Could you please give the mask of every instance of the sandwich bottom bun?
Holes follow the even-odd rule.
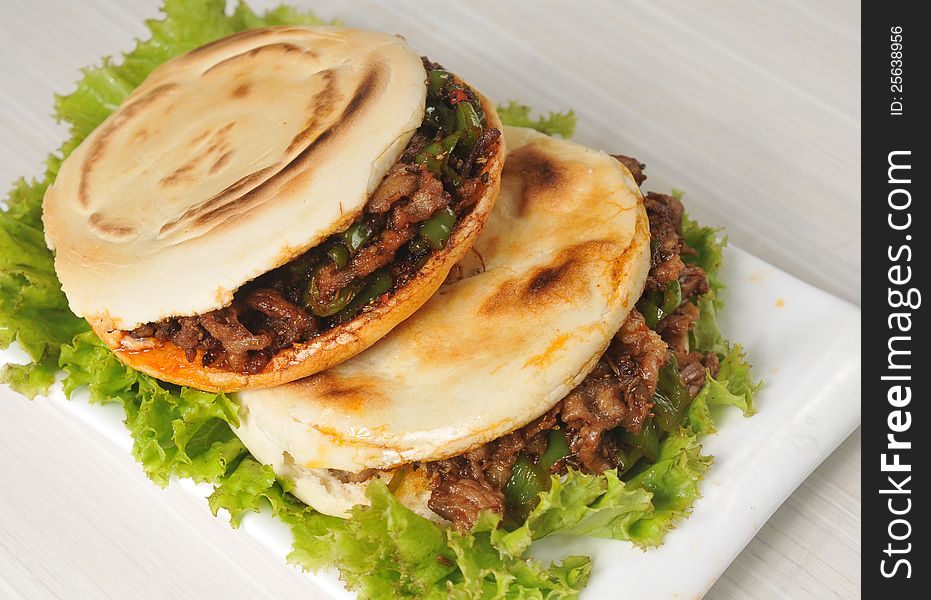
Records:
[[[248,446],[253,455],[263,463],[272,466],[278,476],[288,479],[294,486],[290,492],[320,513],[347,518],[352,507],[358,505],[367,505],[366,489],[373,481],[379,481],[389,486],[396,498],[405,506],[421,516],[437,522],[445,521],[427,506],[431,493],[430,479],[425,469],[412,466],[403,466],[398,469],[366,473],[371,476],[363,481],[352,481],[347,479],[348,473],[325,468],[310,468],[297,464],[290,453],[282,450],[273,437],[265,435],[262,430],[251,427],[252,422],[243,410],[240,415],[241,425],[236,433],[249,439]]]
[[[368,350],[324,372],[275,388],[244,391],[233,396],[240,407],[240,425],[235,432],[258,460],[296,482],[295,495],[319,511],[343,517],[354,504],[365,503],[366,476],[375,473],[413,511],[439,521],[426,504],[431,492],[428,470],[422,464],[457,456],[522,427],[551,409],[589,374],[643,292],[650,264],[650,230],[640,190],[627,168],[609,155],[526,129],[504,128],[508,152],[497,205],[472,250],[453,269],[447,282],[423,307]]]
[[[172,343],[153,339],[137,340],[124,331],[111,330],[107,320],[88,320],[94,331],[126,365],[162,380],[202,390],[228,392],[281,385],[333,367],[366,349],[419,309],[437,290],[447,277],[451,268],[467,254],[480,233],[497,199],[505,154],[505,143],[502,137],[495,154],[486,162],[477,178],[488,175],[482,195],[471,211],[459,220],[444,248],[434,252],[411,279],[392,293],[383,296],[365,312],[302,343],[297,343],[275,355],[262,371],[256,374],[245,374],[202,366],[198,356],[194,361],[187,360],[183,349]],[[486,97],[480,96],[489,128],[502,128],[494,106]]]
[[[295,486],[290,492],[319,512],[333,516],[348,518],[353,506],[370,504],[366,495],[366,489],[373,481],[378,480],[388,485],[396,499],[404,506],[421,516],[438,523],[447,523],[444,519],[431,510],[428,505],[432,490],[430,477],[423,467],[406,466],[390,472],[379,472],[371,479],[361,482],[343,482],[329,469],[314,469],[290,468],[283,466],[276,470],[276,473],[293,481]]]

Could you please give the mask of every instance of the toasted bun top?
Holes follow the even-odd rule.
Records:
[[[160,66],[64,162],[54,185],[46,192],[43,217],[48,245],[57,251],[55,266],[72,310],[107,329],[127,329],[168,317],[203,313],[227,305],[240,285],[284,263],[348,225],[362,210],[368,197],[394,163],[423,119],[426,93],[424,68],[418,54],[399,37],[368,31],[327,27],[275,27],[246,31],[203,46]]]
[[[436,460],[453,456],[521,427],[551,408],[588,374],[642,292],[649,267],[650,234],[640,192],[629,172],[616,160],[603,153],[527,130],[505,128],[507,156],[497,203],[480,237],[460,266],[462,279],[444,286],[421,309],[368,350],[331,369],[285,386],[239,393],[241,425],[236,432],[260,461],[275,465],[286,459],[299,467],[358,471],[365,468],[388,469],[407,462]]]

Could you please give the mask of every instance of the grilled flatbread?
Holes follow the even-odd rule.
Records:
[[[295,259],[346,229],[363,215],[367,202],[402,155],[426,116],[427,72],[420,56],[400,36],[334,27],[275,27],[246,31],[204,46],[160,66],[69,156],[45,199],[43,217],[48,245],[56,251],[55,267],[70,305],[127,364],[164,380],[207,390],[231,390],[279,384],[322,370],[360,352],[417,309],[441,284],[451,266],[468,251],[495,200],[504,150],[501,143],[475,174],[481,183],[470,211],[460,216],[446,246],[432,253],[415,274],[372,303],[358,317],[328,329],[318,324],[318,335],[301,340],[269,357],[261,369],[212,360],[163,338],[128,335],[138,327],[171,318],[200,315],[232,305],[235,293],[245,284]],[[487,128],[500,127],[494,107],[481,97]]]

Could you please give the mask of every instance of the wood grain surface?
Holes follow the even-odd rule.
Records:
[[[354,2],[291,0],[349,24],[402,33],[417,48],[470,80],[492,98],[521,100],[539,110],[574,109],[580,120],[576,140],[605,150],[633,155],[648,163],[648,190],[684,189],[689,211],[705,223],[721,226],[736,244],[812,284],[860,304],[860,75],[860,2],[849,0],[746,2],[735,0],[570,3],[555,1],[429,2]],[[162,490],[149,483],[127,452],[117,459],[108,444],[43,402],[5,402],[0,425],[0,598],[308,598],[305,581],[250,538],[209,517],[206,506],[177,489]],[[142,19],[157,16],[158,0],[14,0],[3,3],[0,104],[0,183],[40,172],[43,158],[65,135],[50,116],[52,93],[69,91],[80,67],[132,46],[134,37],[145,36]],[[857,431],[790,497],[706,596],[713,599],[859,598],[860,456]]]

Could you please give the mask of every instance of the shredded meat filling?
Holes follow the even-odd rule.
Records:
[[[679,273],[678,278],[681,288],[681,293],[683,298],[692,298],[707,293],[710,289],[706,273],[701,267],[686,264]]]
[[[345,269],[331,263],[318,270],[316,282],[321,297],[329,299],[354,280],[362,278],[387,265],[393,261],[397,252],[414,237],[416,231],[413,225],[429,218],[437,211],[449,205],[451,197],[445,190],[441,181],[435,177],[422,165],[409,165],[399,164],[392,168],[372,197],[370,212],[378,213],[390,212],[388,227],[381,232],[375,242],[361,249]]]
[[[398,229],[386,229],[380,233],[376,242],[363,248],[351,261],[347,267],[341,269],[332,263],[323,266],[317,272],[316,284],[322,298],[327,299],[333,298],[337,292],[356,280],[362,278],[391,263],[399,249],[412,239],[416,232],[412,224],[406,224]]]
[[[369,212],[377,214],[387,213],[395,203],[405,197],[409,197],[420,187],[425,170],[422,165],[415,165],[400,163],[390,169],[381,185],[375,191],[370,199],[367,207]]]
[[[234,309],[226,308],[217,311],[213,311],[200,317],[199,323],[211,337],[218,341],[224,349],[213,361],[214,366],[221,363],[229,369],[244,372],[257,372],[255,365],[248,360],[250,351],[255,352],[263,350],[271,346],[274,340],[273,336],[269,332],[254,333],[250,331],[239,321],[239,317]]]
[[[606,440],[607,433],[619,427],[638,433],[644,421],[649,415],[661,368],[666,360],[667,347],[657,334],[648,328],[642,316],[634,309],[615,337],[611,345],[594,369],[562,402],[560,418],[567,426],[566,436],[570,447],[579,464],[590,472],[600,472],[618,466],[615,458],[616,448]]]
[[[675,312],[660,320],[656,327],[656,331],[669,346],[678,358],[687,353],[688,345],[688,335],[698,320],[700,315],[698,307],[689,301],[684,301]]]
[[[638,186],[642,184],[647,178],[644,171],[646,165],[634,158],[622,155],[611,155],[617,160],[623,164],[631,173]]]
[[[461,172],[466,173],[471,177],[475,176],[478,170],[480,170],[491,154],[490,150],[497,144],[501,134],[500,130],[494,129],[485,129],[481,134],[463,164],[460,166]]]
[[[330,472],[336,479],[343,483],[361,483],[369,480],[379,472],[375,469],[365,469],[356,473],[341,470],[331,469]]]
[[[461,531],[467,531],[471,529],[479,513],[485,509],[500,514],[504,512],[505,504],[503,491],[490,486],[485,480],[469,478],[443,480],[434,489],[428,502],[428,507],[437,514],[451,522]]]
[[[644,205],[650,222],[651,240],[653,247],[650,272],[647,279],[646,290],[664,290],[667,283],[678,278],[685,266],[680,256],[685,246],[682,235],[681,223],[684,212],[681,202],[672,196],[650,192],[644,198]]]

